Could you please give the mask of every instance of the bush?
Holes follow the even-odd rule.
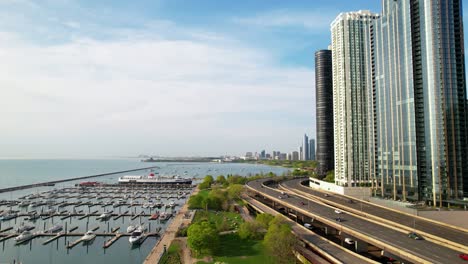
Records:
[[[268,229],[270,225],[270,224],[274,218],[274,216],[270,214],[266,214],[264,213],[262,214],[258,214],[256,217],[256,221],[264,227],[262,228]]]
[[[264,229],[263,227],[260,223],[256,222],[245,222],[240,225],[238,232],[240,238],[245,239],[250,239],[259,240],[263,239],[264,231],[263,233]]]

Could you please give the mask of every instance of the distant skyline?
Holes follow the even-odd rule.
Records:
[[[149,0],[144,1],[4,0],[0,2],[0,106],[0,157],[42,158],[55,157],[112,157],[154,154],[165,156],[191,156],[237,154],[265,149],[289,151],[298,146],[304,133],[315,139],[315,99],[314,52],[330,45],[330,24],[340,12],[362,10],[381,11],[381,2],[374,0],[342,1],[213,1]],[[467,5],[464,9],[465,33],[467,29]]]

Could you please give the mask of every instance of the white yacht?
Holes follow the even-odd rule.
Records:
[[[81,238],[82,241],[89,241],[93,240],[96,236],[96,234],[92,231],[90,230],[86,232]]]
[[[50,228],[44,231],[44,233],[58,233],[58,232],[63,230],[63,226],[61,225],[55,225]]]
[[[21,234],[14,238],[16,242],[17,243],[21,243],[27,240],[32,238],[35,235],[32,232],[28,231],[23,231]]]
[[[32,203],[29,201],[20,201],[22,202],[18,203],[18,207],[27,207]]]
[[[129,242],[132,244],[139,244],[142,240],[144,237],[143,232],[139,230],[134,230],[136,231],[132,232],[131,236],[129,238]]]
[[[137,228],[137,226],[136,226],[132,224],[128,226],[127,229],[127,233],[131,233],[135,231]]]
[[[112,216],[112,212],[106,212],[102,213],[99,217],[96,218],[99,219],[103,220],[107,220]]]
[[[25,231],[29,231],[35,228],[35,227],[30,225],[26,225],[23,223],[20,227],[16,228],[16,233],[21,233]]]

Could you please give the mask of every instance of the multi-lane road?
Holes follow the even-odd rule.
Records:
[[[293,232],[303,240],[308,242],[312,244],[325,254],[335,259],[331,263],[351,263],[355,264],[368,263],[377,263],[358,255],[345,248],[338,245],[302,227],[298,224],[291,223]],[[259,209],[260,211],[274,215],[279,214],[278,212],[271,208],[265,205],[260,202],[248,197],[243,198],[250,204]]]
[[[360,240],[365,241],[403,258],[416,263],[467,263],[462,260],[458,256],[460,252],[446,247],[440,243],[436,243],[426,240],[416,240],[409,238],[405,232],[398,231],[391,227],[382,225],[375,221],[352,214],[345,213],[337,215],[334,208],[321,202],[294,195],[287,197],[282,196],[280,191],[262,185],[266,180],[256,180],[248,183],[247,186],[250,190],[254,191],[277,203],[294,210],[309,217],[314,218],[323,223],[331,226],[345,233],[353,236]],[[338,216],[345,220],[341,222],[335,221]]]
[[[449,243],[455,243],[462,247],[468,247],[468,233],[461,228],[454,228],[432,221],[423,219],[423,218],[389,209],[384,207],[343,196],[342,195],[334,194],[324,197],[324,192],[319,191],[303,185],[300,183],[308,179],[303,178],[301,179],[296,179],[283,182],[281,185],[291,191],[310,195],[330,205],[337,206],[345,210],[348,208],[352,208],[356,211],[361,211],[364,213],[381,219],[390,221],[399,225],[403,225],[409,229],[414,229],[445,240]],[[353,202],[349,203],[351,199]]]

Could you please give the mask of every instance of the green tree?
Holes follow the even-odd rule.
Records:
[[[228,191],[227,189],[229,199],[239,199],[241,193],[242,193],[244,186],[240,184],[234,184],[230,186],[229,185]]]
[[[294,260],[295,259],[294,255],[293,250],[296,245],[296,239],[292,233],[290,226],[284,223],[275,223],[276,217],[272,222],[265,236],[264,241],[265,247],[276,263],[283,264],[295,263]]]
[[[257,222],[263,226],[263,228],[268,229],[271,222],[274,218],[274,216],[270,214],[262,213],[263,214],[258,214],[256,217],[256,222]]]
[[[245,184],[245,183],[247,180],[247,178],[242,176],[236,175],[231,175],[229,176],[228,176],[227,180],[230,185],[235,184]]]
[[[206,175],[204,178],[203,182],[207,182],[211,187],[211,185],[214,181],[214,180],[213,176],[209,175]]]
[[[264,234],[264,230],[265,230],[261,224],[257,222],[245,222],[240,225],[238,232],[239,237],[242,239],[251,239],[260,240],[262,239]]]
[[[202,190],[210,188],[211,186],[209,182],[205,182],[205,181],[199,184],[199,189]]]
[[[191,196],[189,199],[188,204],[190,209],[197,209],[204,208],[203,205],[203,203],[204,197],[198,194],[197,195]]]
[[[192,224],[188,229],[187,234],[188,238],[187,239],[189,247],[198,255],[201,254],[212,254],[216,249],[219,242],[219,236],[217,231],[214,225],[206,221],[201,222]]]
[[[228,184],[228,183],[224,175],[220,175],[216,178],[216,182],[219,184],[224,186]]]
[[[334,170],[330,170],[332,171],[328,171],[324,179],[322,180],[333,183],[335,182]]]

